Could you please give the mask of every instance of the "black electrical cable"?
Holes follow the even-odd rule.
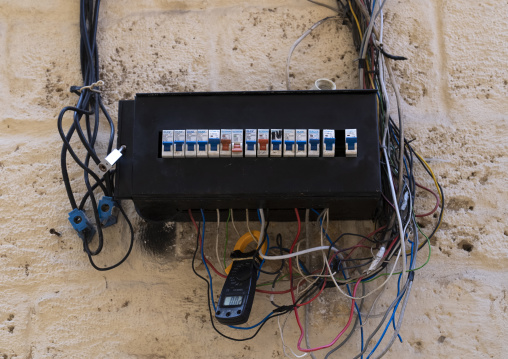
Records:
[[[108,267],[102,268],[97,266],[94,262],[92,258],[92,254],[86,250],[87,246],[83,246],[87,252],[89,260],[93,268],[99,271],[107,271],[115,268],[122,264],[129,256],[132,250],[134,241],[134,231],[131,223],[126,214],[124,210],[120,204],[118,204],[118,207],[123,216],[127,222],[129,227],[131,236],[130,241],[129,249],[125,255],[120,261],[113,265]]]
[[[210,286],[208,280],[204,277],[197,273],[195,266],[195,261],[196,255],[198,251],[200,243],[200,221],[198,227],[196,243],[196,248],[193,255],[192,264],[192,269],[196,276],[197,276],[207,283],[207,301],[209,314],[211,323],[213,328],[218,334],[227,339],[240,342],[250,340],[257,336],[259,332],[268,321],[273,318],[286,314],[289,310],[278,312],[273,311],[274,314],[270,316],[267,320],[260,324],[258,328],[252,336],[245,338],[233,338],[223,333],[216,328],[213,317],[212,310],[210,302],[214,298],[211,298],[210,290]],[[281,310],[279,308],[275,310]]]
[[[261,272],[262,273],[270,275],[277,275],[281,273],[283,269],[285,264],[285,260],[283,259],[282,258],[280,267],[278,270],[270,272],[262,269],[256,264],[255,265],[257,270]],[[280,251],[280,255],[283,255],[284,251],[284,249],[282,246],[282,236],[279,232],[276,237],[276,246],[279,250]],[[266,231],[268,227],[268,225],[266,225],[265,231],[265,235],[261,244],[259,247],[260,249],[266,240],[267,233]]]
[[[101,162],[100,158],[95,149],[96,142],[99,132],[101,113],[103,114],[109,128],[109,137],[107,147],[107,153],[111,152],[113,148],[115,129],[114,124],[102,101],[100,92],[93,87],[100,86],[99,77],[99,58],[97,42],[97,34],[100,0],[80,0],[80,15],[79,19],[80,39],[80,58],[83,86],[71,86],[71,91],[79,96],[76,106],[70,106],[63,108],[58,117],[57,124],[58,130],[63,142],[61,153],[61,163],[62,177],[72,210],[77,209],[82,211],[87,201],[90,200],[98,238],[98,244],[96,250],[91,250],[89,246],[89,238],[83,239],[83,246],[93,267],[101,271],[113,269],[125,261],[131,252],[133,246],[134,234],[133,227],[122,207],[118,204],[116,205],[127,222],[131,233],[131,241],[126,255],[115,265],[103,268],[97,267],[91,257],[97,255],[102,251],[104,242],[97,202],[94,191],[98,188],[108,197],[114,197],[113,171],[108,171],[100,177],[90,166],[90,159],[97,165]],[[86,191],[78,206],[72,188],[67,167],[67,157],[68,153],[72,159],[83,171],[83,180],[86,187]],[[76,133],[86,152],[84,160],[80,159],[72,147],[71,140]],[[67,112],[73,112],[73,120],[66,134],[63,128],[63,118]],[[90,176],[94,182],[90,183]]]

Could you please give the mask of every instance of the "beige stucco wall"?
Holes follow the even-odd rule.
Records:
[[[59,171],[60,139],[56,129],[56,116],[62,107],[74,104],[77,98],[68,92],[69,85],[80,85],[78,35],[78,1],[0,0],[0,358],[100,358],[282,358],[282,349],[276,321],[268,323],[256,339],[245,343],[232,343],[217,336],[209,324],[203,282],[192,274],[189,260],[195,239],[190,225],[150,229],[128,208],[139,234],[132,256],[120,268],[103,274],[92,269],[66,217],[69,207]],[[392,1],[387,4],[385,42],[394,53],[406,55],[409,61],[395,65],[403,97],[409,138],[416,138],[416,147],[429,160],[442,184],[449,202],[443,225],[433,241],[431,263],[418,272],[402,329],[403,343],[395,343],[388,358],[507,358],[508,254],[507,138],[508,134],[508,3],[500,0],[422,0]],[[284,89],[284,68],[289,47],[307,27],[332,11],[303,1],[261,0],[254,2],[225,0],[147,1],[103,1],[99,31],[102,78],[106,81],[104,100],[115,120],[118,100],[132,98],[136,92],[249,90]],[[339,22],[327,22],[300,45],[292,60],[295,88],[307,89],[315,78],[330,77],[342,88],[355,88],[357,81],[349,27]],[[312,308],[311,341],[316,344],[326,344],[343,323],[349,302],[330,291]],[[128,228],[123,223],[107,231],[108,239],[98,262],[108,265],[121,256],[127,245]],[[258,294],[252,319],[261,318],[271,307],[266,296]],[[332,231],[346,230],[366,232],[370,223],[333,223]],[[292,318],[286,331],[286,341],[294,348],[298,330]],[[359,340],[352,340],[337,357],[351,357],[358,352]],[[274,226],[290,237],[295,234],[294,224]],[[167,237],[167,245],[153,244],[155,231]],[[70,174],[78,183],[82,174],[73,166]],[[430,197],[424,197],[420,209],[433,205]],[[49,233],[51,227],[62,233],[61,238]],[[216,228],[211,223],[207,232],[211,238]],[[146,248],[158,247],[157,256]],[[222,282],[216,278],[216,293]],[[430,228],[431,220],[422,223]]]

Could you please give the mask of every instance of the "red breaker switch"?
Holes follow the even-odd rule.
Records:
[[[220,149],[220,157],[231,157],[231,143],[232,135],[231,137],[232,132],[231,129],[222,129],[221,131],[220,144],[221,144]]]
[[[259,157],[268,157],[269,155],[269,147],[270,133],[269,129],[258,129],[258,135],[257,144],[258,148],[257,155]]]
[[[230,149],[231,140],[229,139],[223,139],[221,140],[222,150],[225,151],[229,151]]]
[[[266,151],[267,149],[267,148],[269,141],[268,139],[260,139],[259,142],[260,147],[259,147],[261,151]]]
[[[244,133],[243,129],[233,129],[232,132],[232,156],[235,157],[243,157],[243,153]]]

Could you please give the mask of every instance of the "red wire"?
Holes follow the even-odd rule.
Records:
[[[358,247],[359,246],[367,239],[363,238],[355,247],[356,248],[351,249],[351,251],[350,251],[345,259],[349,259],[351,255]],[[366,237],[370,238],[379,232],[386,228],[386,226],[383,226],[381,227],[367,235]],[[370,248],[369,246],[368,248]]]
[[[425,217],[431,215],[436,212],[439,207],[440,203],[440,199],[438,195],[433,191],[432,190],[417,183],[416,184],[417,186],[427,191],[432,194],[433,194],[436,199],[436,204],[433,210],[427,213],[423,214],[415,215],[415,217]]]
[[[348,328],[351,323],[353,317],[354,311],[354,305],[355,301],[353,298],[349,319],[346,325],[343,329],[331,343],[327,345],[315,348],[308,349],[306,348],[302,348],[301,345],[304,335],[303,327],[302,327],[298,313],[298,309],[296,306],[294,310],[296,320],[300,330],[300,335],[297,346],[298,349],[303,352],[311,352],[323,349],[328,348],[334,345],[337,341],[344,333]],[[296,301],[294,292],[293,287],[293,279],[292,258],[289,258],[289,268],[290,282],[291,294],[293,305],[296,305]],[[294,248],[298,240],[300,234],[301,228],[301,223],[299,214],[297,209],[295,207],[295,212],[297,219],[298,225],[298,229],[297,234],[290,249],[290,253],[293,253]],[[359,284],[362,278],[359,278],[357,282],[354,287],[353,296],[356,296],[356,291]]]
[[[399,236],[396,236],[388,248],[385,252],[383,256],[383,258],[389,253],[394,245],[397,241]]]

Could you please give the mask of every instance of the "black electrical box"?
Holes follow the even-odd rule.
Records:
[[[187,209],[203,209],[208,211],[218,209],[249,209],[264,208],[269,210],[271,220],[294,220],[294,208],[330,208],[330,217],[337,219],[372,219],[381,194],[376,92],[371,90],[341,90],[337,91],[288,91],[139,94],[133,100],[119,101],[118,146],[126,145],[124,156],[117,162],[115,199],[132,199],[139,214],[147,220],[176,221],[188,220]],[[347,129],[357,129],[357,157],[346,157],[344,139],[337,136],[335,157],[267,157],[161,158],[162,131],[194,129],[335,129],[338,135]]]

